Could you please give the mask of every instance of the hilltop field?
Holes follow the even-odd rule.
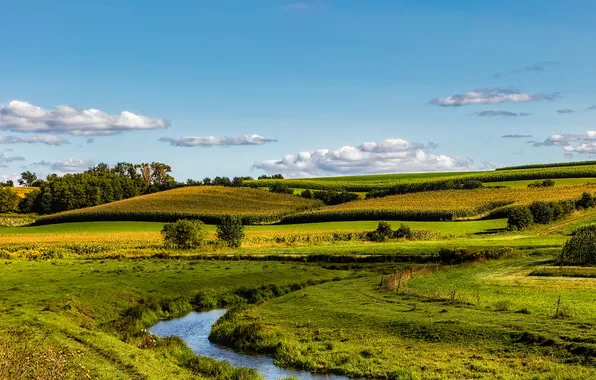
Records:
[[[149,194],[87,208],[46,215],[4,214],[0,219],[0,378],[79,379],[258,379],[255,372],[194,355],[180,340],[154,338],[145,329],[161,320],[179,317],[193,310],[227,308],[231,311],[212,329],[211,340],[236,350],[272,356],[279,366],[360,378],[407,379],[497,378],[506,379],[595,379],[596,311],[592,298],[596,287],[596,269],[590,266],[556,266],[562,247],[578,228],[596,224],[596,166],[595,162],[507,168],[490,172],[384,175],[329,178],[247,181],[243,187],[191,186]],[[161,232],[164,224],[179,219],[204,220],[207,244],[188,250],[165,248]],[[226,214],[239,216],[245,225],[242,247],[229,248],[217,243],[216,226]],[[305,191],[359,192],[342,203],[325,205],[320,199],[300,196]],[[536,224],[511,229],[510,213],[521,206],[535,211]],[[392,235],[374,235],[380,221],[388,221]],[[550,217],[542,221],[544,207],[552,207]],[[286,195],[270,191],[283,188]]]

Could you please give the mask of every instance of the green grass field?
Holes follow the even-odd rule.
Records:
[[[512,379],[525,378],[590,379],[596,376],[591,357],[585,355],[596,347],[596,335],[590,327],[596,316],[596,307],[592,300],[596,280],[527,277],[533,267],[544,262],[549,257],[529,256],[454,268],[414,277],[402,286],[398,294],[379,287],[381,275],[321,285],[296,292],[250,308],[240,313],[230,322],[221,324],[215,335],[241,342],[244,336],[229,337],[230,330],[238,326],[251,326],[259,332],[249,346],[261,350],[278,343],[281,347],[274,352],[279,364],[314,370],[344,373],[354,376],[435,379],[468,378],[495,378]],[[555,318],[558,297],[562,295],[559,317]]]
[[[143,325],[176,315],[176,309],[183,313],[191,310],[190,299],[200,291],[216,294],[228,292],[241,286],[254,287],[270,283],[291,284],[312,279],[322,280],[346,276],[347,272],[326,270],[316,267],[294,264],[252,262],[162,261],[74,261],[32,262],[19,260],[0,265],[0,308],[2,315],[0,322],[0,378],[6,378],[6,360],[18,359],[20,354],[33,355],[39,361],[30,364],[39,372],[42,379],[58,379],[48,371],[53,367],[47,354],[49,350],[69,353],[60,357],[67,361],[68,367],[62,370],[64,378],[80,379],[86,377],[106,379],[188,379],[193,378],[192,373],[181,366],[179,358],[183,353],[160,346],[148,349],[138,348],[139,339],[126,343],[119,337],[124,327],[115,322],[125,320],[125,310],[144,305],[153,300],[164,305],[171,303],[170,311],[161,310],[139,315],[139,332]],[[30,342],[9,340],[21,332],[30,338]],[[13,370],[19,364],[11,362]]]

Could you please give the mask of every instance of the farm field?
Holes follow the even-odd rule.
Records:
[[[554,179],[555,186],[571,186],[592,185],[596,184],[596,178],[591,178],[576,178]],[[522,180],[520,181],[511,181],[493,182],[489,182],[484,184],[485,187],[489,187],[504,186],[514,188],[527,188],[531,184],[535,183],[537,180]]]
[[[475,180],[485,183],[527,180],[577,178],[596,178],[596,165],[585,165],[556,167],[540,167],[536,168],[470,172],[451,172],[445,173],[439,172],[407,174],[395,174],[364,176],[334,177],[318,178],[273,180],[269,179],[249,181],[246,183],[262,187],[268,187],[276,183],[282,183],[292,188],[305,188],[319,190],[338,190],[343,189],[356,192],[365,192],[373,190],[387,189],[401,185],[417,185],[424,188],[423,184],[432,184],[458,180]]]
[[[262,189],[207,186],[183,188],[44,217],[28,227],[10,223],[32,221],[38,216],[11,214],[0,217],[8,227],[0,228],[0,378],[25,377],[127,379],[189,378],[255,380],[260,378],[254,371],[195,356],[180,340],[155,338],[144,330],[161,320],[179,317],[191,311],[223,307],[233,309],[212,331],[212,340],[239,350],[259,351],[275,358],[277,365],[315,372],[342,374],[357,377],[424,379],[471,378],[570,378],[589,379],[596,376],[593,361],[596,338],[590,327],[596,315],[591,296],[596,289],[596,273],[589,267],[554,267],[554,259],[576,228],[596,222],[596,208],[577,209],[563,219],[514,231],[507,230],[507,219],[494,212],[513,205],[527,205],[535,201],[575,200],[585,192],[596,193],[596,185],[585,185],[589,178],[562,178],[551,188],[527,188],[528,180],[509,182],[510,188],[417,192],[328,206],[292,195],[278,195]],[[164,248],[161,232],[165,221],[186,217],[206,219],[206,245],[186,250]],[[240,215],[247,224],[241,248],[231,248],[216,243],[216,221],[223,214]],[[508,252],[504,258],[447,266],[440,252],[463,249],[472,252]],[[377,228],[379,220],[390,219],[389,225],[395,230],[405,223],[418,237],[373,241],[363,236]],[[298,221],[306,215],[308,223],[274,223],[278,220]],[[350,219],[333,221],[339,215]]]
[[[14,187],[13,189],[15,190],[18,196],[22,198],[23,197],[28,193],[34,190],[36,188],[32,187]]]
[[[162,237],[160,233],[164,223],[158,222],[73,222],[38,226],[16,227],[0,227],[0,249],[7,244],[26,244],[55,243],[59,244],[80,243],[87,243],[108,244],[112,243],[137,245],[141,243],[157,245],[161,242]],[[340,231],[345,232],[359,232],[375,230],[378,222],[366,221],[359,222],[337,222],[279,225],[267,225],[247,226],[245,229],[247,240],[244,247],[263,248],[263,239],[273,239],[277,236],[319,234],[327,234]],[[493,220],[446,222],[408,222],[394,221],[390,223],[396,229],[403,223],[416,230],[424,230],[437,231],[442,237],[459,236],[466,236],[471,234],[488,233],[504,229],[506,225],[506,219],[493,219]],[[209,238],[215,239],[215,225],[205,225]]]
[[[202,186],[198,187],[187,187],[141,196],[97,206],[64,212],[40,218],[37,223],[44,224],[66,222],[107,220],[112,221],[122,220],[147,221],[173,221],[183,218],[201,218],[207,221],[216,221],[226,214],[233,214],[243,218],[246,224],[261,222],[274,221],[288,214],[320,206],[320,202],[290,195],[277,194],[248,188],[237,188],[213,186]]]
[[[315,222],[329,220],[363,220],[370,219],[377,220],[381,219],[422,220],[450,220],[455,218],[476,217],[490,212],[505,206],[526,205],[538,200],[546,201],[573,200],[579,198],[583,192],[595,192],[596,186],[591,185],[545,188],[512,188],[461,190],[449,190],[429,192],[412,193],[350,202],[334,206],[329,206],[313,211],[288,216],[282,220],[286,223],[304,223],[310,221]]]

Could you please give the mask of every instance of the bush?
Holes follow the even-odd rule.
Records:
[[[508,220],[508,228],[511,230],[520,230],[532,226],[534,223],[533,215],[531,211],[527,206],[523,206],[513,208],[509,211]]]
[[[552,205],[546,202],[542,201],[537,201],[532,203],[529,207],[533,217],[534,222],[540,224],[547,224],[554,220],[554,211]]]
[[[578,261],[587,264],[596,264],[596,225],[592,225],[577,229],[573,234],[572,238],[566,242],[559,258],[565,260]]]
[[[220,222],[217,226],[217,235],[218,239],[226,245],[230,247],[237,248],[241,246],[244,235],[244,227],[241,218],[231,215],[223,216]]]
[[[188,249],[196,248],[200,246],[204,243],[206,231],[205,230],[204,223],[196,220],[179,220],[173,223],[169,223],[165,224],[161,232],[164,238],[164,245],[169,248]]]
[[[550,179],[545,179],[547,180],[537,181],[528,185],[528,188],[533,188],[550,187],[555,186],[555,184],[554,180]]]
[[[320,200],[327,205],[336,205],[353,201],[359,198],[358,194],[345,191],[338,192],[334,191],[318,191],[314,193],[314,198]]]
[[[16,211],[19,203],[19,198],[15,191],[12,187],[4,186],[0,186],[0,213],[8,213]]]
[[[271,185],[269,189],[270,192],[282,194],[293,194],[293,190],[285,184],[281,183],[276,183],[272,185]]]
[[[311,190],[307,189],[304,189],[306,190],[302,191],[301,196],[302,197],[306,199],[314,199],[314,194]]]
[[[594,207],[596,202],[595,201],[593,197],[590,193],[584,192],[581,197],[576,203],[576,208],[580,208],[587,209]]]
[[[393,236],[395,238],[399,238],[412,239],[413,235],[413,233],[411,229],[407,225],[403,224],[402,223],[398,229],[394,231]]]

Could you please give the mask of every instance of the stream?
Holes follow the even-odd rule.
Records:
[[[262,355],[250,355],[236,352],[231,349],[221,347],[209,341],[208,337],[215,322],[226,313],[226,309],[217,309],[205,312],[192,312],[181,318],[159,322],[148,330],[151,334],[161,337],[175,336],[181,338],[192,350],[197,355],[212,358],[221,361],[226,361],[235,366],[247,367],[255,369],[267,380],[278,380],[282,378],[294,377],[303,380],[317,379],[336,380],[345,380],[349,378],[344,376],[311,374],[311,372],[281,368],[275,365],[273,358]]]

